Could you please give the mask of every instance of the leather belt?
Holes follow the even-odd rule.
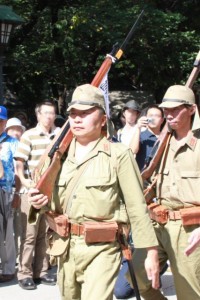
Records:
[[[169,210],[168,213],[168,218],[171,220],[180,220],[181,218],[181,216],[180,211],[175,211]]]
[[[75,224],[71,223],[70,226],[70,233],[78,236],[83,235],[84,235],[84,226],[80,224]]]

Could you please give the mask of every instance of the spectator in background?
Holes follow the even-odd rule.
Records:
[[[24,125],[23,127],[21,120],[15,117],[8,119],[8,120],[6,124],[5,130],[9,136],[13,137],[19,140],[26,129]]]
[[[36,186],[32,179],[32,174],[41,156],[55,135],[60,129],[55,127],[54,123],[56,115],[56,109],[54,103],[46,101],[37,105],[35,111],[38,123],[35,127],[26,131],[22,136],[15,157],[17,164],[17,171],[23,187],[24,191],[21,198],[22,237],[20,251],[18,274],[17,274],[20,287],[27,290],[35,289],[37,283],[41,283],[49,285],[55,285],[56,281],[56,277],[48,275],[49,259],[48,255],[46,254],[47,246],[47,242],[46,235],[48,227],[44,214],[40,216],[37,224],[31,226],[28,222],[28,216],[30,205],[27,199],[27,195],[28,189],[32,186]]]
[[[10,137],[5,131],[6,124],[7,120],[7,110],[4,106],[0,106],[0,156],[4,171],[4,176],[0,180],[0,245],[0,256],[2,267],[2,273],[0,276],[0,283],[12,280],[14,278],[15,274],[16,254],[14,237],[13,230],[13,207],[18,201],[18,192],[19,187],[17,185],[15,192],[13,189],[17,181],[16,181],[14,169],[13,157],[17,147],[18,142],[17,139]]]
[[[139,118],[135,127],[135,133],[132,139],[130,144],[130,148],[131,148],[133,153],[136,154],[136,160],[138,164],[140,171],[143,169],[146,161],[150,155],[154,144],[158,137],[160,133],[162,124],[163,124],[164,120],[164,114],[162,108],[161,108],[156,105],[150,105],[146,110],[146,115]],[[141,130],[144,129],[145,127],[145,130]]]
[[[141,110],[139,104],[134,100],[129,100],[125,105],[123,109],[123,113],[125,120],[125,126],[117,131],[117,133],[118,141],[121,142],[127,146],[129,146],[135,132],[136,127],[135,126],[139,115]]]
[[[15,241],[16,255],[16,259],[19,255],[19,248],[21,240],[21,219],[20,198],[20,194],[19,196],[19,200],[14,210],[14,233]],[[25,130],[25,127],[24,127],[19,119],[14,117],[14,118],[9,118],[6,124],[5,130],[8,135],[19,140],[20,140],[21,137]]]

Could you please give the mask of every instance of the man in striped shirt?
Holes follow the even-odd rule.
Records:
[[[34,128],[25,131],[20,140],[19,146],[15,154],[15,158],[17,167],[17,172],[21,182],[23,193],[21,199],[22,227],[22,238],[20,250],[19,265],[17,277],[19,285],[24,289],[29,290],[35,289],[37,283],[41,283],[50,285],[54,285],[56,282],[56,278],[52,276],[48,275],[48,257],[46,253],[47,247],[46,235],[47,229],[47,224],[44,216],[41,215],[36,225],[30,225],[27,218],[30,206],[27,200],[27,192],[30,187],[35,185],[32,179],[33,170],[37,165],[40,158],[49,144],[51,140],[59,130],[59,128],[54,126],[54,122],[56,115],[56,107],[52,102],[46,101],[37,105],[35,111],[38,123]]]

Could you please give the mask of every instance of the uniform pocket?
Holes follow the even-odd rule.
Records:
[[[114,215],[115,210],[119,207],[118,206],[116,199],[117,199],[117,186],[116,179],[111,179],[107,177],[102,177],[98,178],[92,178],[88,179],[85,185],[86,190],[85,188],[84,216],[89,218],[106,219],[111,219]]]
[[[181,172],[181,177],[180,181],[179,192],[181,196],[181,200],[185,202],[187,202],[195,204],[199,204],[200,194],[200,189],[198,188],[200,185],[200,171],[193,171],[187,170]]]

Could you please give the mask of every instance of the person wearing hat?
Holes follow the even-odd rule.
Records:
[[[172,273],[173,273],[176,292],[178,300],[196,300],[200,299],[200,229],[200,212],[199,208],[200,204],[200,191],[199,187],[200,183],[200,123],[198,111],[195,102],[195,96],[192,90],[186,86],[178,85],[172,85],[166,92],[160,105],[164,110],[165,117],[171,133],[170,141],[164,152],[160,165],[157,171],[158,176],[156,185],[157,201],[159,207],[162,211],[163,220],[156,220],[155,214],[152,214],[153,223],[159,243],[158,254],[159,252],[160,269],[169,260]],[[141,295],[146,300],[150,300],[154,299],[159,300],[166,299],[159,290],[152,289],[150,283],[144,274],[143,265],[145,255],[145,251],[136,251],[134,257],[134,264]]]
[[[21,119],[19,119],[15,117],[8,119],[7,123],[6,124],[5,131],[6,129],[7,134],[19,140],[20,140],[20,139],[26,128],[23,126],[20,120]]]
[[[19,196],[16,200],[15,198],[15,203],[13,203],[13,206],[15,206],[15,209],[13,210],[14,216],[13,214],[14,220],[14,230],[15,244],[17,260],[19,257],[20,248],[21,234],[21,213],[20,202],[21,204],[20,194]],[[22,125],[21,120],[15,117],[8,119],[6,125],[5,130],[8,135],[19,140],[21,140],[20,139],[26,128]]]
[[[120,143],[112,143],[101,133],[106,121],[104,97],[100,89],[89,84],[84,84],[75,89],[68,107],[70,127],[74,137],[70,144],[68,153],[62,160],[62,165],[55,184],[52,199],[48,199],[35,188],[29,189],[29,201],[32,205],[29,216],[29,221],[34,223],[40,214],[46,210],[51,210],[61,215],[65,213],[68,217],[70,235],[64,238],[55,233],[55,240],[49,254],[58,257],[58,281],[62,299],[69,300],[75,299],[88,300],[100,299],[105,300],[113,299],[114,284],[119,270],[121,258],[120,246],[115,233],[119,224],[130,222],[134,236],[135,247],[142,248],[147,247],[146,269],[148,273],[148,277],[152,279],[152,287],[157,288],[159,284],[156,246],[157,242],[143,196],[141,178],[135,161],[129,149]],[[109,232],[110,238],[106,236],[105,232]]]
[[[123,115],[125,120],[125,124],[123,128],[119,129],[117,132],[118,141],[123,143],[124,145],[129,146],[132,138],[135,132],[136,127],[135,126],[139,115],[141,111],[139,104],[134,100],[129,100],[125,105],[123,109]]]
[[[16,256],[14,236],[13,229],[13,209],[12,207],[14,202],[18,196],[18,189],[13,195],[13,188],[16,184],[15,177],[15,173],[13,159],[18,143],[18,142],[15,138],[11,137],[6,133],[5,129],[7,121],[7,110],[4,106],[0,106],[0,156],[4,172],[3,176],[0,180],[0,256],[2,267],[2,273],[0,276],[0,283],[2,283],[14,279],[15,273]]]

